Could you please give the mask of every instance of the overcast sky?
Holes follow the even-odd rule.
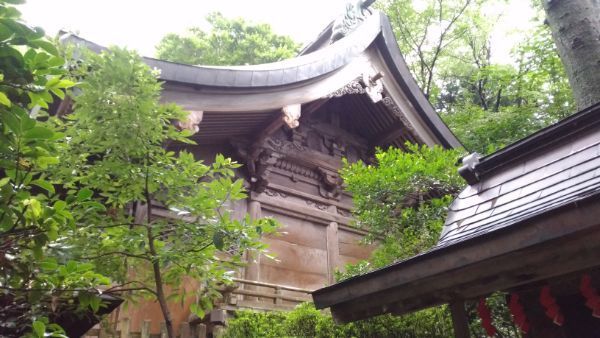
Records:
[[[303,43],[310,42],[332,20],[342,13],[347,0],[204,0],[27,0],[26,4],[19,7],[26,22],[32,25],[43,27],[51,36],[61,29],[76,32],[82,37],[102,45],[121,45],[136,49],[142,54],[148,56],[154,56],[154,48],[163,35],[171,32],[180,33],[193,26],[206,27],[205,16],[212,11],[220,11],[227,17],[243,17],[253,22],[264,22],[270,24],[276,33],[289,35],[297,41]],[[533,12],[528,6],[529,1],[519,0],[511,0],[508,5],[503,5],[493,9],[494,15],[501,14],[493,42],[496,61],[503,61],[508,58],[510,50],[520,35],[513,32],[529,27]]]

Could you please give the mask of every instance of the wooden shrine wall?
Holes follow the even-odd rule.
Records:
[[[192,152],[197,159],[210,163],[218,152],[233,158],[244,165],[238,171],[239,176],[244,179],[249,192],[248,199],[231,204],[234,216],[242,218],[247,212],[253,217],[273,217],[281,223],[280,233],[263,238],[269,247],[269,256],[247,257],[248,265],[239,272],[238,277],[248,280],[312,290],[334,283],[334,270],[369,257],[373,247],[358,244],[367,232],[354,228],[351,216],[352,197],[343,191],[342,182],[338,174],[343,156],[351,161],[369,158],[368,142],[340,127],[340,116],[327,112],[303,122],[295,129],[283,128],[268,137],[258,149],[247,149],[248,142],[214,145],[184,146],[186,150]],[[122,310],[120,318],[130,318],[131,329],[138,331],[143,320],[152,319],[151,332],[157,332],[161,314],[157,303],[143,302],[137,305]],[[190,314],[187,302],[184,307],[173,304],[171,309],[175,327],[189,318]],[[244,297],[243,301],[266,301],[255,297]],[[283,294],[297,296],[294,292],[282,290]],[[185,286],[194,287],[194,281],[187,281]],[[265,287],[250,287],[260,292]],[[294,305],[284,301],[283,305]]]

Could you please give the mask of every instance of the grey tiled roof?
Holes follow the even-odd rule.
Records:
[[[480,182],[467,187],[451,205],[441,238],[434,250],[448,246],[498,230],[578,201],[600,192],[600,127],[581,131],[570,135],[553,146],[538,150],[495,171],[480,180]],[[598,116],[600,112],[596,111],[592,113]]]
[[[203,86],[235,88],[251,88],[274,87],[290,85],[322,76],[337,70],[346,65],[367,49],[381,32],[383,24],[387,24],[386,19],[382,14],[378,13],[371,16],[346,38],[340,40],[326,47],[302,54],[294,58],[272,63],[242,66],[220,66],[188,65],[148,57],[144,57],[144,61],[151,67],[161,69],[160,80]],[[65,34],[61,40],[84,45],[93,51],[98,52],[105,48],[92,42],[71,34]]]

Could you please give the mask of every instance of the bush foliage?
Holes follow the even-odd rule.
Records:
[[[338,279],[342,279],[366,272],[371,269],[382,267],[398,260],[408,258],[427,250],[437,242],[445,219],[447,208],[454,196],[464,184],[457,172],[456,164],[461,155],[461,150],[445,150],[438,146],[432,147],[406,144],[407,151],[396,148],[390,148],[386,150],[378,150],[375,155],[376,163],[371,165],[360,162],[351,164],[346,163],[341,173],[348,191],[352,193],[355,207],[354,214],[357,226],[369,230],[371,234],[365,240],[371,242],[376,241],[381,244],[374,252],[370,260],[346,267],[345,273],[338,273]]]
[[[452,330],[447,311],[445,307],[432,309],[403,317],[396,317],[389,315],[385,315],[362,321],[340,325],[335,324],[330,314],[316,310],[312,303],[305,303],[296,307],[293,311],[285,313],[279,312],[273,312],[265,313],[249,311],[240,311],[236,313],[234,318],[228,322],[228,327],[222,338],[236,338],[259,337],[273,338],[286,337],[344,338],[355,337],[367,338],[426,337],[452,337]]]

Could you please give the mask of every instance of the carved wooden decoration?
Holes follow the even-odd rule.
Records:
[[[372,70],[364,73],[362,75],[353,80],[343,87],[328,95],[329,98],[336,97],[341,97],[350,94],[367,94],[374,104],[383,99],[384,86],[381,80],[384,75],[380,72],[376,72]]]
[[[363,78],[362,80],[365,85],[365,90],[367,94],[373,103],[377,103],[383,99],[383,92],[384,88],[381,79],[383,78],[383,74],[380,72],[374,74],[366,73],[363,74]]]
[[[301,114],[301,105],[299,104],[293,104],[295,105],[290,105],[283,107],[282,111],[284,115],[283,117],[284,121],[289,128],[297,128],[299,125],[299,121]]]
[[[197,133],[199,130],[199,125],[203,118],[203,111],[190,111],[188,116],[186,120],[182,121],[178,121],[174,124],[181,130],[189,130],[193,132],[193,133]]]
[[[361,76],[360,76],[350,82],[341,88],[333,92],[327,96],[328,98],[341,97],[345,95],[354,94],[362,94],[366,93],[366,92],[362,83],[361,82],[363,77]]]
[[[397,117],[398,117],[407,129],[411,131],[414,135],[418,135],[415,131],[414,126],[410,123],[401,109],[385,91],[383,93],[384,96],[381,102]]]

